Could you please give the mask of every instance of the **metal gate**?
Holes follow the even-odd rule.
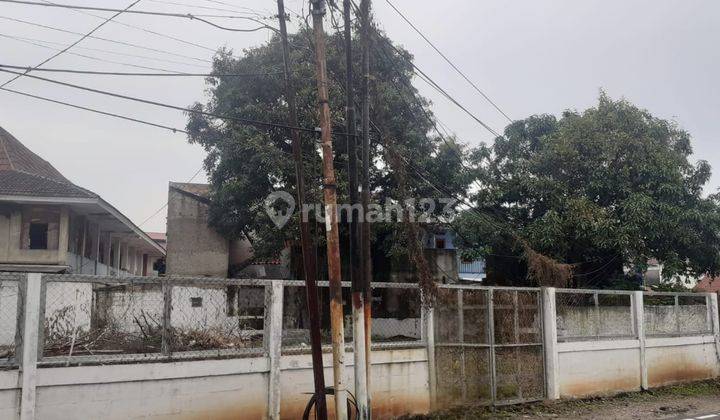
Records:
[[[539,288],[511,288],[444,285],[439,288],[434,308],[435,390],[436,402],[439,408],[460,404],[508,404],[540,400],[545,398],[545,385],[541,294]]]

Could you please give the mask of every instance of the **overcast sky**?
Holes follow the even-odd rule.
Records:
[[[715,191],[720,184],[720,162],[715,139],[720,130],[720,91],[717,79],[720,69],[720,24],[720,2],[711,0],[678,1],[660,0],[518,0],[392,0],[436,45],[511,117],[517,119],[540,113],[560,114],[564,109],[583,109],[595,104],[601,87],[615,98],[624,97],[658,116],[676,121],[692,134],[695,159],[706,159],[717,170],[707,191]],[[0,124],[74,182],[97,193],[139,224],[166,203],[168,181],[186,181],[202,166],[203,150],[187,143],[184,135],[39,101],[0,91]],[[111,22],[93,35],[171,52],[193,58],[175,57],[87,38],[71,50],[75,53],[128,64],[188,72],[209,72],[212,51]],[[382,0],[375,0],[373,7],[381,28],[415,55],[417,65],[497,131],[501,131],[507,121],[475,92]],[[203,78],[128,78],[38,73],[43,76],[183,106],[204,98]],[[115,20],[211,48],[227,46],[238,52],[269,39],[269,31],[241,33],[221,31],[198,22],[152,16],[122,15]],[[182,128],[186,117],[180,112],[134,103],[23,78],[10,84],[10,88]],[[62,48],[80,37],[0,18],[0,64],[34,66],[56,51],[8,38],[21,37],[54,48]],[[86,34],[102,20],[70,10],[0,3],[0,17],[20,19]],[[142,0],[134,9],[188,13],[227,14],[231,12],[175,5],[180,3],[269,14],[277,10],[274,0]],[[417,79],[416,86],[433,101],[434,112],[462,141],[474,145],[492,138],[476,123]],[[151,71],[114,63],[108,63],[65,53],[44,67],[113,71]],[[125,8],[132,0],[56,0],[60,3]],[[147,231],[166,231],[164,209],[142,226]],[[250,27],[254,24],[232,19],[217,19],[227,26]],[[286,0],[288,10],[299,11],[304,6],[302,1]],[[122,54],[142,55],[153,59],[130,57]],[[0,74],[0,82],[12,76]],[[114,51],[117,55],[88,48]],[[206,181],[203,173],[195,181]]]

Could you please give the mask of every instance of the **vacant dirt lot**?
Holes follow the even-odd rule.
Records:
[[[716,412],[720,410],[720,379],[689,384],[667,387],[644,392],[622,394],[612,397],[603,397],[546,403],[536,403],[513,406],[492,408],[486,407],[465,407],[440,412],[425,416],[404,417],[408,420],[463,419],[493,418],[556,419],[646,419],[650,418],[665,419],[692,417],[698,413]]]

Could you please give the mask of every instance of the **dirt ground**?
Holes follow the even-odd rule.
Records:
[[[422,416],[404,417],[403,420],[425,420],[448,419],[453,420],[511,418],[536,419],[649,419],[667,419],[693,417],[697,414],[720,411],[720,380],[713,380],[654,389],[650,391],[623,394],[615,396],[553,402],[545,402],[495,408],[483,407],[463,407]]]

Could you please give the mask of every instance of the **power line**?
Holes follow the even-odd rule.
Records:
[[[88,38],[116,44],[150,51],[174,56],[207,63],[212,63],[212,60],[194,57],[145,46],[127,42],[110,39],[92,35],[87,37]],[[51,26],[14,18],[4,16],[0,16],[0,19],[21,23],[33,26],[65,33],[76,35],[84,35],[81,33]],[[121,22],[114,21],[111,23],[119,23]]]
[[[431,124],[435,131],[448,148],[450,150],[455,154],[461,167],[470,173],[471,169],[467,167],[463,161],[463,157],[457,147],[449,142],[446,137],[450,134],[441,132],[436,121],[436,120],[417,98],[413,95],[414,102],[421,110],[427,121]],[[405,86],[408,90],[412,91],[412,86],[402,75],[383,47],[379,50],[387,62],[391,65],[399,79]],[[407,101],[404,96],[405,91],[399,86],[393,78],[389,78],[391,83],[400,96],[400,98],[405,105],[407,109],[410,109],[410,105]],[[478,181],[474,180],[475,184],[479,187],[482,188]],[[377,132],[379,132],[377,126],[373,124]]]
[[[172,40],[180,43],[216,53],[217,49],[193,42],[155,31],[139,26],[115,20],[114,20],[109,23],[133,29],[163,38]],[[89,16],[99,19],[105,19],[104,17],[99,15],[82,10],[70,9],[72,11],[79,14],[83,14]],[[46,0],[40,0],[48,4],[56,4]]]
[[[76,41],[72,44],[43,61],[35,66],[36,69],[47,63],[66,52],[101,28],[110,21],[121,14],[127,11],[141,0],[136,0],[124,9],[120,10],[116,10],[116,13],[111,16],[95,27],[89,32],[83,35]],[[0,87],[4,87],[16,80],[24,75],[22,73],[9,80],[3,83]],[[25,74],[29,73],[28,70]]]
[[[69,51],[64,54],[76,56],[96,61],[120,65],[130,67],[165,72],[169,74],[185,74],[185,72],[156,67],[152,67],[112,60],[84,54]],[[61,51],[61,49],[48,46],[12,36],[8,35],[0,34],[0,37],[3,37],[38,47],[57,51]],[[35,70],[38,68],[34,68],[31,70]]]
[[[510,122],[514,121],[474,83],[441,51],[437,46],[405,16],[390,0],[385,0],[396,13],[407,23],[448,63],[451,67],[497,110],[501,114]]]
[[[316,129],[299,127],[294,127],[289,125],[250,119],[239,117],[219,115],[219,114],[188,108],[178,106],[121,94],[92,88],[29,74],[24,75],[31,78],[86,91],[128,100],[185,112],[228,121],[233,121],[245,125],[268,128],[293,129],[305,132],[316,133]],[[14,74],[23,74],[14,71],[0,68],[0,72],[4,72]],[[346,133],[337,133],[337,135],[346,135]]]
[[[176,132],[188,134],[185,130],[151,122],[119,114],[99,110],[74,104],[45,97],[11,89],[4,87],[0,87],[0,90],[44,101],[62,105],[103,115],[121,119],[138,123],[168,130]]]
[[[262,12],[255,9],[243,6],[241,6],[221,1],[217,0],[204,0],[205,2],[217,4],[226,6],[233,7],[236,12],[240,9],[243,9],[247,11],[246,13],[252,14],[259,17],[263,16]],[[264,12],[267,13],[271,13],[273,12],[266,9]]]
[[[98,52],[128,57],[137,58],[145,60],[149,60],[173,64],[176,64],[201,68],[207,68],[207,64],[203,65],[202,64],[190,63],[179,61],[153,57],[138,54],[126,53],[98,48],[82,47],[77,46],[75,49],[77,49]],[[66,46],[66,44],[58,42],[26,37],[12,36],[14,39],[61,46]],[[11,37],[11,36],[4,34],[0,34],[0,36]]]
[[[234,9],[221,8],[215,7],[196,5],[181,2],[162,0],[145,0],[153,3],[181,6],[198,9],[210,10],[227,12],[252,15],[258,18],[265,18],[265,16],[255,12],[245,12]]]
[[[137,123],[154,127],[168,130],[174,133],[179,133],[190,134],[186,130],[174,127],[135,118],[120,114],[99,110],[95,108],[88,107],[70,103],[24,92],[15,90],[8,88],[0,88],[1,90],[47,102],[66,106],[72,108],[86,111]],[[308,163],[312,164],[311,156],[312,157],[320,158],[312,153],[308,155],[306,152],[303,157]],[[276,147],[277,152],[292,156],[291,153]],[[258,143],[254,145],[260,147]],[[338,163],[341,160],[336,159]]]
[[[410,59],[406,57],[402,53],[394,44],[379,34],[378,30],[376,28],[375,31],[376,37],[380,39],[381,42],[388,45],[413,68],[413,72],[419,77],[424,78],[427,83],[445,97],[462,110],[477,122],[484,128],[497,137],[501,137],[500,134],[479,118],[470,111],[445,90],[423,71]],[[351,0],[352,4],[353,4],[356,15],[359,15],[358,6]]]
[[[249,77],[264,77],[269,76],[282,75],[282,72],[256,73],[168,73],[155,73],[133,72],[120,72],[98,71],[70,69],[48,68],[39,68],[32,71],[67,73],[93,75],[120,76],[162,77]],[[31,69],[31,67],[0,64],[0,68],[5,68],[21,70]]]
[[[265,29],[277,30],[271,26],[261,22],[256,19],[250,17],[246,17],[222,15],[208,15],[188,14],[157,12],[149,11],[129,10],[127,11],[118,9],[88,6],[73,5],[53,3],[44,3],[32,1],[20,0],[0,0],[0,2],[12,3],[47,7],[51,7],[81,10],[90,10],[108,12],[125,12],[134,14],[182,18],[199,21],[219,29],[236,32],[253,32]],[[261,25],[260,27],[246,29],[242,28],[232,28],[220,25],[204,18],[221,18],[244,19],[252,21]]]

